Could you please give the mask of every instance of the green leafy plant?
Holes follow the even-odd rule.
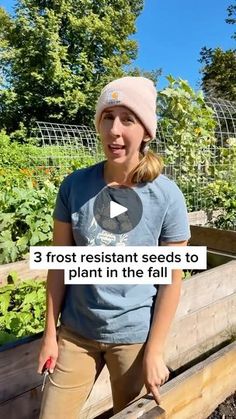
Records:
[[[204,192],[208,210],[212,208],[219,211],[219,213],[215,219],[208,224],[217,228],[231,230],[236,230],[236,184],[231,182],[228,180],[219,179],[209,183],[205,188]]]
[[[7,263],[22,259],[28,253],[30,245],[50,245],[52,238],[52,214],[55,203],[57,188],[50,181],[45,181],[43,187],[39,189],[34,189],[31,180],[28,183],[28,189],[18,188],[12,188],[8,187],[0,192],[0,206],[1,210],[0,215],[0,263]]]
[[[14,275],[14,279],[12,277],[11,283],[0,288],[0,345],[17,339],[23,337],[35,334],[42,331],[44,327],[45,315],[45,281],[28,280],[21,283],[17,275]]]
[[[211,222],[209,224],[218,228],[232,230],[236,230],[236,138],[231,138],[226,141],[227,147],[219,148],[218,162],[214,165],[214,180],[209,182],[202,190],[202,194],[205,196],[207,211],[218,210],[219,215]]]
[[[78,150],[78,141],[75,137],[74,142],[70,139],[68,145],[47,145],[43,147],[32,139],[25,139],[25,143],[22,144],[17,141],[12,141],[12,137],[8,136],[3,129],[0,133],[0,169],[6,175],[7,171],[18,170],[19,172],[19,176],[26,174],[28,178],[36,179],[43,178],[53,180],[51,174],[57,173],[64,176],[76,169],[94,164],[97,160],[97,153],[102,154],[99,148],[99,141],[97,144],[97,149],[94,148],[90,149],[85,147],[81,147]]]
[[[39,147],[27,140],[22,144],[12,141],[8,135],[2,130],[0,133],[0,192],[0,263],[7,263],[22,259],[28,253],[30,245],[47,245],[51,243],[52,235],[52,215],[55,204],[58,188],[61,182],[66,175],[77,169],[94,164],[96,161],[95,154],[85,148],[81,150],[76,149],[76,138],[73,146],[70,142],[70,147],[66,146],[53,146]]]
[[[190,270],[182,270],[182,280],[186,280],[191,278],[192,274]]]
[[[29,141],[24,144],[20,144],[19,142],[11,140],[10,136],[7,135],[3,129],[0,133],[0,160],[1,168],[5,167],[6,168],[15,168],[19,169],[28,167],[28,168],[32,166],[32,161],[35,165],[39,165],[42,163],[42,159],[43,149],[42,149],[34,144],[31,144]]]
[[[217,142],[214,134],[215,122],[212,109],[206,106],[202,92],[195,92],[184,79],[175,79],[171,76],[167,76],[170,85],[159,93],[158,104],[160,117],[159,124],[160,129],[164,136],[165,142],[164,156],[165,165],[170,167],[178,184],[185,195],[189,212],[200,209],[194,199],[194,197],[206,178],[211,176],[212,147]]]

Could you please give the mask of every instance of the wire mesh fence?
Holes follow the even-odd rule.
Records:
[[[217,124],[216,131],[216,136],[218,141],[217,145],[223,147],[228,147],[227,140],[232,137],[236,138],[236,103],[230,101],[212,97],[207,97],[205,101],[207,105],[212,108],[214,112],[214,116]]]
[[[90,152],[91,152],[96,148],[97,138],[96,133],[88,127],[83,125],[73,125],[53,123],[46,122],[36,121],[37,128],[36,132],[38,132],[38,138],[41,139],[41,146],[45,147],[52,146],[65,146],[69,149],[72,148],[76,150],[81,147]]]
[[[209,144],[203,147],[199,146],[195,147],[195,161],[192,162],[192,166],[188,163],[189,175],[186,171],[186,155],[181,148],[176,145],[174,163],[172,163],[168,156],[169,150],[169,144],[173,144],[172,137],[173,131],[164,125],[164,131],[161,123],[158,123],[156,140],[154,140],[153,149],[161,155],[165,161],[169,162],[164,169],[164,173],[177,182],[183,191],[187,201],[188,207],[192,210],[204,210],[208,209],[208,200],[204,189],[217,179],[222,179],[229,182],[234,179],[236,183],[236,103],[210,97],[206,97],[205,103],[213,112],[213,118],[215,122],[214,129],[209,133]],[[192,152],[190,147],[188,153]]]
[[[166,163],[164,169],[164,173],[178,184],[184,192],[189,210],[205,210],[208,205],[206,197],[203,193],[205,187],[216,178],[216,175],[220,170],[221,176],[224,180],[236,179],[236,104],[228,101],[207,97],[205,99],[206,105],[212,109],[215,122],[214,132],[209,135],[215,139],[200,149],[195,148],[195,160],[190,163],[186,166],[186,161],[188,157],[181,147],[174,148],[174,159],[170,159],[169,152],[172,139],[173,131],[164,125],[164,130],[162,124],[158,120],[157,134],[155,139],[151,143],[151,149],[161,155]],[[37,143],[40,148],[38,155],[38,164],[47,169],[59,169],[61,173],[67,174],[77,168],[84,167],[97,162],[105,158],[100,141],[94,129],[86,126],[62,124],[37,121],[33,136],[37,139]],[[37,174],[40,176],[40,169]],[[191,154],[191,148],[188,153]],[[31,157],[33,162],[34,156]]]
[[[45,147],[52,146],[62,146],[75,151],[82,150],[85,152],[90,152],[96,155],[102,151],[98,148],[98,139],[95,130],[87,126],[81,125],[74,125],[53,123],[41,121],[36,121],[36,128],[34,129],[33,136],[41,140],[41,146]],[[207,97],[205,101],[207,105],[213,109],[216,122],[216,128],[215,133],[217,140],[217,146],[226,147],[228,146],[227,141],[230,138],[236,138],[236,103],[216,98]],[[156,151],[159,147],[163,148],[163,144],[161,144],[160,139],[168,141],[168,131],[164,133],[158,125],[157,132],[157,136],[154,142]]]
[[[53,167],[59,167],[61,170],[70,168],[72,166],[76,165],[76,160],[81,159],[80,163],[86,165],[86,157],[91,157],[97,160],[102,156],[102,152],[98,140],[96,132],[87,126],[81,125],[74,125],[53,123],[40,121],[36,121],[36,127],[33,132],[33,136],[37,138],[38,146],[43,149],[41,156],[42,165],[48,168]]]
[[[214,180],[215,174],[220,168],[222,173],[224,173],[224,179],[230,179],[232,175],[236,176],[236,164],[235,147],[232,147],[236,141],[236,104],[228,101],[208,97],[205,99],[206,105],[213,109],[216,126],[212,134],[215,138],[215,142],[200,150],[201,157],[193,163],[197,181],[199,188],[194,184],[190,176],[186,178],[186,158],[181,151],[176,148],[175,153],[174,164],[168,161],[169,144],[171,141],[172,131],[168,131],[168,127],[163,130],[162,125],[158,123],[156,139],[151,142],[151,148],[163,157],[164,161],[168,162],[164,168],[164,173],[180,184],[180,179],[185,179],[184,184],[184,193],[186,197],[191,196],[191,205],[188,201],[188,205],[196,210],[206,208],[207,203],[202,194],[203,186]],[[70,170],[76,168],[78,164],[82,167],[105,158],[100,142],[94,129],[84,126],[53,123],[37,121],[34,135],[37,139],[42,151],[40,154],[42,165],[47,168],[59,168],[66,173]]]

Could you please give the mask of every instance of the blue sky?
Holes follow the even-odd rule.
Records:
[[[146,0],[144,9],[137,21],[137,33],[135,37],[138,41],[139,45],[139,54],[136,64],[148,70],[162,67],[163,71],[163,75],[171,74],[175,77],[180,77],[189,81],[192,87],[197,88],[200,77],[199,70],[201,65],[198,61],[200,55],[200,51],[203,46],[212,47],[220,47],[224,49],[235,48],[235,42],[231,37],[235,29],[235,25],[230,25],[225,22],[227,15],[227,7],[235,0],[200,0],[196,1],[182,0],[174,0],[170,1],[166,0]],[[166,83],[164,77],[161,77],[158,88],[162,88]]]
[[[230,37],[233,33],[235,26],[224,23],[227,16],[226,8],[235,0],[200,0],[196,1],[178,0],[145,0],[145,5],[143,11],[137,20],[137,32],[134,37],[138,42],[139,48],[137,60],[132,64],[147,70],[157,69],[161,67],[163,70],[163,75],[160,79],[157,89],[162,89],[166,84],[165,76],[171,74],[175,77],[180,77],[189,81],[190,85],[194,88],[198,88],[198,83],[201,77],[199,71],[201,65],[198,61],[201,47],[205,46],[210,47],[220,47],[224,49],[235,48],[235,41]],[[10,11],[14,1],[10,0],[0,0],[0,5]]]

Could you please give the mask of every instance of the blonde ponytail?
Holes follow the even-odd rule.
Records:
[[[147,147],[146,143],[142,142],[140,152],[142,156],[142,157],[138,165],[134,168],[130,174],[130,178],[132,183],[136,184],[144,182],[150,182],[160,175],[164,166],[162,158],[152,151],[145,151],[145,147]]]

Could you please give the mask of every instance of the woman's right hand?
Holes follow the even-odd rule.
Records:
[[[42,344],[39,355],[38,364],[38,368],[37,372],[42,375],[44,365],[49,358],[51,358],[50,369],[49,367],[49,372],[52,373],[55,367],[58,356],[58,349],[57,336],[53,337],[45,335],[43,338]]]

